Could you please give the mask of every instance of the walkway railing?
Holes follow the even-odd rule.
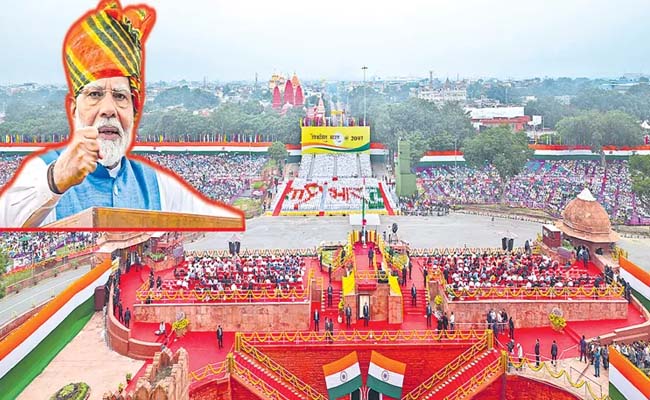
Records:
[[[262,379],[258,377],[248,368],[234,359],[231,364],[231,374],[234,374],[244,380],[263,395],[265,399],[274,400],[290,400]]]
[[[480,341],[488,340],[492,333],[488,330],[473,330],[465,331],[457,330],[452,332],[448,331],[437,332],[433,330],[389,331],[355,331],[350,332],[340,331],[331,336],[335,344],[343,344],[348,345],[352,343],[362,344],[367,343],[374,345],[381,343],[400,344],[398,343],[411,344],[474,344]],[[241,341],[253,345],[281,345],[292,344],[301,345],[310,344],[319,345],[328,343],[328,335],[324,332],[309,332],[300,331],[296,332],[266,332],[236,333],[235,349]]]
[[[326,400],[327,398],[281,365],[267,356],[254,346],[244,341],[240,341],[238,351],[249,355],[259,363],[278,375],[279,377],[299,391],[307,395],[309,399],[316,400]]]
[[[624,292],[624,288],[620,285],[609,285],[603,288],[589,287],[564,287],[560,288],[556,287],[543,288],[509,287],[476,288],[468,289],[455,289],[450,285],[445,285],[445,291],[448,297],[452,297],[452,299],[469,300],[473,298],[482,300],[489,299],[498,299],[502,298],[509,299],[538,299],[542,298],[551,299],[584,299],[623,298]]]
[[[531,361],[528,357],[524,357],[520,363],[517,358],[509,357],[509,365],[520,371],[525,367],[530,370],[532,376],[537,376],[541,378],[548,376],[557,382],[558,386],[572,389],[576,392],[580,392],[584,388],[584,399],[605,400],[610,397],[603,394],[602,386],[590,379],[588,380],[583,379],[585,376],[581,374],[573,380],[570,373],[563,369],[557,370],[557,368],[551,365],[549,360],[545,357],[541,357],[539,366],[533,361]]]
[[[494,377],[504,373],[505,368],[504,363],[504,357],[499,357],[476,375],[469,380],[465,382],[460,386],[446,398],[447,400],[466,399],[470,398],[476,394],[476,389],[491,382]]]
[[[445,367],[438,371],[418,386],[402,397],[402,400],[418,400],[433,388],[465,364],[475,358],[480,353],[490,348],[488,336],[487,334],[483,339],[473,345],[453,360],[445,365]]]
[[[136,299],[144,303],[149,300],[158,302],[163,301],[209,302],[230,303],[249,303],[254,301],[275,302],[282,302],[307,301],[310,297],[311,283],[314,272],[310,271],[305,281],[303,281],[303,288],[298,288],[294,287],[289,290],[282,290],[278,288],[246,289],[231,291],[198,290],[196,289],[189,290],[181,289],[148,289],[148,282],[145,282],[136,292]]]
[[[206,365],[198,370],[192,371],[189,373],[191,385],[194,385],[200,382],[213,377],[218,378],[224,378],[229,373],[227,362],[225,361]]]

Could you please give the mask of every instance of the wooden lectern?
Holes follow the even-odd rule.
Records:
[[[185,213],[155,211],[136,209],[93,207],[76,214],[56,221],[45,226],[45,228],[106,229],[145,230],[157,231],[168,230],[214,230],[243,231],[245,227],[244,217],[233,217],[213,216]]]

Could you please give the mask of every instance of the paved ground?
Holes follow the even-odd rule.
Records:
[[[501,247],[501,237],[514,235],[516,248],[524,245],[525,239],[535,239],[541,231],[541,224],[533,222],[521,221],[503,218],[451,213],[446,216],[415,217],[409,216],[380,217],[381,224],[376,230],[389,232],[393,222],[398,223],[398,236],[418,248],[449,247]],[[242,248],[295,248],[316,246],[325,241],[343,241],[351,228],[347,217],[272,217],[264,216],[247,221],[247,231],[242,235]],[[650,239],[632,239],[622,238],[619,244],[629,252],[630,259],[645,269],[650,270],[650,263],[647,256],[650,252]],[[227,249],[232,233],[215,233],[206,233],[205,237],[184,246],[188,250],[200,250]]]
[[[84,265],[75,270],[70,270],[60,273],[57,277],[51,278],[41,281],[38,285],[22,290],[16,294],[12,294],[0,300],[0,326],[4,325],[5,323],[47,300],[57,295],[73,282],[90,270],[90,265]]]
[[[470,247],[496,247],[501,245],[501,238],[511,232],[516,234],[515,246],[522,246],[526,239],[534,239],[541,230],[539,224],[528,222],[497,218],[493,220],[489,217],[453,213],[446,216],[417,217],[409,216],[380,217],[381,224],[376,230],[389,232],[393,222],[398,224],[398,236],[415,247],[461,247],[466,245]],[[270,217],[264,216],[247,221],[247,230],[242,236],[242,246],[250,248],[307,247],[316,246],[323,241],[343,241],[351,228],[347,217]],[[202,249],[227,249],[227,243],[233,233],[208,233],[205,238],[185,246],[187,250]]]
[[[90,399],[102,399],[102,395],[107,391],[111,390],[115,391],[120,383],[126,383],[125,375],[129,372],[135,375],[145,362],[131,359],[108,349],[104,337],[104,318],[102,312],[96,312],[80,333],[54,358],[41,374],[37,376],[27,388],[18,396],[18,400],[24,400],[47,399],[59,389],[68,383],[82,381],[87,383],[91,389]]]

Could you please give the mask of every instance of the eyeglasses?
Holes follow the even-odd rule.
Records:
[[[81,92],[87,100],[88,104],[92,106],[96,105],[103,100],[108,90],[101,88],[88,88],[81,91]],[[127,108],[131,103],[131,92],[127,90],[112,89],[111,92],[114,103],[120,108]]]

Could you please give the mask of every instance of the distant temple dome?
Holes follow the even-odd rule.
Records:
[[[602,205],[598,203],[589,190],[586,187],[577,197],[568,203],[562,214],[562,220],[556,223],[557,226],[565,235],[593,243],[612,243],[619,240],[619,235],[611,229],[611,223],[608,214]]]

